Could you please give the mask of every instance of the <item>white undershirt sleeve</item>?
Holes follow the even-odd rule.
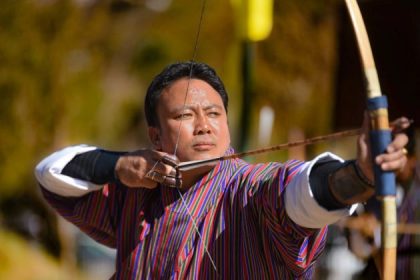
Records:
[[[79,145],[65,148],[50,155],[41,161],[35,168],[35,175],[39,183],[46,189],[61,196],[72,197],[79,197],[93,191],[101,189],[104,185],[99,185],[86,181],[74,178],[61,174],[63,169],[76,155],[97,149],[95,146]]]
[[[351,207],[330,211],[327,210],[318,204],[314,197],[310,186],[309,177],[312,167],[321,159],[327,159],[343,161],[344,160],[331,153],[323,153],[313,160],[306,163],[294,177],[286,188],[285,199],[286,212],[295,223],[301,226],[309,228],[321,228],[327,225],[334,223],[343,217],[351,215],[355,210],[357,206],[357,204],[352,205]]]

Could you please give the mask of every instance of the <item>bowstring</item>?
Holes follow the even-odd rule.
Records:
[[[203,239],[202,235],[199,230],[196,222],[192,215],[188,206],[183,196],[179,187],[176,188],[183,204],[186,209],[189,216],[192,222],[193,226],[194,229],[200,240],[205,252],[209,258],[210,261],[212,266],[216,273],[217,276],[218,274],[216,265],[210,254],[206,245]]]
[[[198,26],[197,32],[195,38],[193,53],[192,58],[190,62],[190,66],[188,78],[187,87],[185,93],[183,105],[182,116],[186,107],[186,104],[191,82],[192,79],[193,69],[196,58],[201,30],[205,10],[206,6],[206,0],[201,0],[201,8]],[[214,270],[217,276],[218,274],[216,264],[211,256],[207,246],[204,241],[202,235],[199,230],[196,222],[182,194],[181,189],[180,181],[176,179],[176,188],[182,202],[193,225],[193,227],[204,249],[205,254],[207,255]],[[173,154],[173,156],[176,156],[179,144],[182,125],[183,125],[183,118],[181,118],[178,129],[176,142]],[[176,171],[179,172],[179,170]]]
[[[194,46],[192,58],[190,62],[190,68],[188,78],[187,86],[184,98],[183,107],[182,113],[183,112],[184,112],[186,105],[186,103],[190,86],[190,85],[192,78],[193,69],[196,58],[197,53],[200,34],[201,32],[201,28],[204,16],[205,9],[206,5],[206,0],[202,0],[202,2],[199,21],[197,33],[196,33]],[[183,118],[181,118],[180,123],[178,129],[176,144],[174,150],[173,155],[176,156],[176,151],[177,153],[180,138],[180,134],[183,122]]]

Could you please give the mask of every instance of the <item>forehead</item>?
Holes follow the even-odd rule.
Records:
[[[219,93],[210,85],[206,82],[202,80],[198,79],[193,79],[183,78],[174,82],[163,90],[161,95],[159,99],[158,106],[167,107],[177,107],[185,105],[204,105],[214,104],[223,106],[223,102]]]

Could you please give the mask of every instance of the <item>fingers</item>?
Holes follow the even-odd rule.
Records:
[[[149,171],[152,171],[157,172],[164,175],[168,175],[175,176],[176,172],[175,165],[175,167],[164,163],[162,159],[158,159],[150,168],[149,166]]]
[[[407,161],[407,159],[403,149],[391,153],[385,154],[383,154],[378,156],[375,160],[378,165],[380,165],[382,170],[387,171],[398,171],[403,168]]]
[[[398,171],[403,168],[407,161],[406,155],[407,151],[404,147],[408,144],[408,138],[406,134],[404,134],[404,130],[408,128],[412,122],[412,121],[405,117],[401,117],[390,123],[394,137],[393,141],[388,145],[386,151],[382,154],[378,155],[375,159],[376,164],[380,165],[381,169],[385,171]]]
[[[162,162],[173,167],[177,167],[179,163],[179,161],[174,155],[170,155],[166,154],[162,157]]]
[[[401,133],[396,135],[393,141],[389,144],[385,153],[377,156],[375,159],[376,164],[381,166],[382,170],[387,171],[397,171],[404,167],[407,161],[406,154],[406,149],[404,148],[408,141],[408,137],[404,134]]]
[[[392,142],[388,145],[387,150],[388,153],[392,153],[396,151],[402,150],[407,145],[408,141],[408,137],[406,134],[400,133],[398,134],[396,134]]]
[[[176,169],[180,161],[174,156],[166,154],[159,152],[159,157],[153,166],[146,175],[145,177],[150,180],[170,187],[174,187],[181,186],[182,182],[181,178],[181,174]]]
[[[392,129],[393,133],[398,133],[403,131],[409,127],[413,121],[414,120],[409,120],[409,119],[405,117],[401,117],[391,122],[391,124],[390,125]]]
[[[182,185],[181,177],[176,175],[164,175],[156,171],[149,171],[146,175],[147,178],[155,182],[171,187],[177,187]]]
[[[160,184],[174,186],[177,184],[181,184],[181,178],[177,171],[178,162],[177,158],[162,152],[145,149],[141,149],[127,154],[121,157],[117,162],[115,169],[116,176],[120,182],[129,187],[134,187],[132,188],[141,187],[151,189],[156,188]]]

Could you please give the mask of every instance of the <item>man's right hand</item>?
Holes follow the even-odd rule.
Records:
[[[176,168],[180,161],[172,155],[153,150],[146,149],[142,149],[122,155],[117,162],[115,168],[115,173],[120,182],[129,187],[141,187],[151,189],[156,188],[159,183],[173,187],[175,187],[177,182],[181,179],[177,173]]]

